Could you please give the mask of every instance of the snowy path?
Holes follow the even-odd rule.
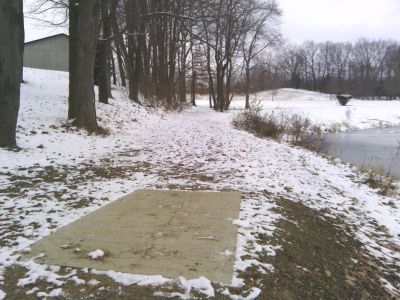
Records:
[[[216,113],[205,108],[186,110],[181,113],[146,113],[140,108],[124,109],[125,102],[120,105],[115,101],[113,105],[100,107],[100,118],[112,124],[114,132],[108,137],[90,137],[81,149],[52,149],[61,138],[63,144],[83,142],[84,134],[77,132],[62,133],[59,128],[36,138],[44,145],[44,151],[35,148],[17,153],[8,153],[0,170],[0,261],[7,293],[16,292],[16,284],[27,291],[37,287],[31,294],[44,293],[67,293],[73,294],[67,283],[73,281],[88,284],[93,279],[86,273],[73,270],[61,274],[57,268],[47,269],[31,263],[22,265],[28,270],[14,273],[5,268],[16,264],[18,253],[40,238],[128,192],[144,188],[195,190],[219,190],[240,191],[243,196],[240,219],[235,221],[239,232],[234,276],[231,287],[212,286],[206,279],[191,282],[181,278],[173,282],[180,292],[176,295],[161,287],[156,294],[187,297],[194,291],[202,295],[227,295],[233,299],[235,293],[251,299],[266,293],[263,281],[279,271],[273,258],[286,249],[286,240],[275,238],[284,230],[282,222],[287,220],[299,227],[300,221],[291,220],[283,207],[298,203],[319,213],[322,219],[333,220],[338,230],[346,230],[346,235],[357,238],[359,244],[360,258],[354,256],[354,264],[363,257],[376,266],[375,275],[387,289],[395,293],[400,287],[400,202],[381,196],[360,181],[357,173],[348,167],[333,163],[308,151],[257,138],[245,132],[234,130],[231,125],[232,114]],[[167,282],[158,278],[110,273],[106,274],[120,284],[129,286],[138,282],[155,285]]]

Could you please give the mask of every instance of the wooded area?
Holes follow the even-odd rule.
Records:
[[[38,16],[52,11],[63,16],[62,21],[53,22],[53,26],[69,23],[69,74],[70,78],[68,118],[77,126],[85,128],[92,132],[98,130],[96,115],[94,84],[98,85],[98,101],[106,104],[112,95],[111,84],[127,87],[130,100],[141,105],[144,99],[153,103],[162,103],[165,107],[173,108],[186,101],[189,94],[191,104],[196,105],[196,93],[209,94],[209,106],[217,111],[228,110],[235,93],[245,93],[245,107],[249,107],[249,95],[254,92],[285,87],[299,88],[330,93],[349,93],[364,99],[382,98],[395,99],[400,96],[400,44],[393,41],[374,41],[362,39],[353,44],[328,42],[323,43],[307,42],[300,46],[284,44],[278,28],[281,12],[276,1],[272,0],[109,0],[82,1],[78,0],[39,0],[31,12]],[[5,96],[1,97],[2,113],[0,131],[1,145],[15,145],[15,126],[17,118],[20,80],[22,67],[21,58],[23,43],[23,17],[21,1],[3,1],[0,33],[3,40],[11,40],[6,46],[1,47],[2,67],[10,72],[1,72],[12,84],[1,86],[0,90]]]
[[[253,0],[249,1],[233,0],[204,1],[200,0],[182,1],[143,1],[131,0],[123,1],[111,0],[102,2],[101,27],[101,43],[107,50],[100,50],[110,53],[102,56],[103,62],[99,59],[99,66],[107,66],[104,60],[108,57],[108,69],[114,71],[118,69],[122,86],[128,82],[130,99],[138,103],[140,94],[146,99],[154,99],[165,102],[167,106],[173,107],[179,102],[185,102],[188,89],[187,85],[190,81],[191,93],[195,95],[196,79],[207,81],[210,98],[210,106],[221,111],[228,109],[234,90],[234,74],[243,67],[243,58],[246,62],[246,75],[250,75],[251,61],[263,50],[280,39],[275,26],[280,13],[276,1],[265,1]],[[104,89],[100,80],[100,90]],[[117,64],[113,61],[116,57]]]
[[[141,98],[164,103],[168,107],[176,107],[179,102],[186,102],[187,84],[190,80],[192,102],[195,106],[196,78],[207,79],[210,96],[210,107],[222,111],[228,109],[234,93],[234,74],[243,64],[238,61],[244,58],[246,62],[246,74],[249,82],[251,60],[260,52],[279,38],[274,25],[281,14],[275,1],[249,0],[217,0],[213,1],[195,0],[185,1],[162,0],[95,0],[91,1],[71,0],[42,0],[37,2],[33,11],[37,16],[54,10],[54,14],[62,12],[65,17],[62,22],[53,22],[56,26],[69,21],[69,73],[70,81],[68,118],[72,120],[74,125],[85,128],[92,132],[98,130],[95,101],[94,82],[99,86],[99,101],[106,104],[111,95],[111,76],[114,84],[118,83],[129,88],[129,98],[134,102],[141,104]],[[2,9],[0,33],[2,40],[10,40],[9,47],[1,47],[2,67],[10,72],[2,72],[2,76],[8,76],[9,83],[1,87],[0,93],[10,93],[1,98],[2,114],[0,130],[1,146],[14,146],[19,97],[19,85],[22,79],[23,21],[22,1],[2,1]]]
[[[312,41],[306,42],[300,46],[294,45],[287,45],[279,49],[268,58],[264,57],[263,61],[252,74],[254,85],[251,91],[259,91],[287,87],[317,91],[331,94],[348,93],[360,99],[386,99],[391,100],[400,97],[400,45],[397,41],[385,40],[375,40],[361,39],[354,43],[337,43],[333,42],[317,43]]]

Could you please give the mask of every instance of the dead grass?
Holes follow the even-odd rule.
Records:
[[[397,186],[396,181],[390,172],[386,170],[382,166],[374,165],[366,165],[360,169],[364,176],[363,180],[365,184],[369,186],[373,189],[377,189],[379,195],[391,197],[396,195]]]
[[[354,237],[352,228],[338,218],[332,218],[325,216],[322,212],[311,209],[304,205],[290,200],[284,197],[276,199],[277,206],[274,210],[283,216],[275,225],[280,229],[276,231],[273,236],[259,235],[259,240],[261,244],[283,246],[274,256],[261,255],[261,262],[274,265],[275,271],[267,276],[257,275],[256,271],[251,275],[253,279],[258,277],[263,287],[260,299],[393,299],[399,295],[394,295],[384,289],[380,282],[380,278],[385,274],[385,278],[394,282],[399,280],[395,273],[365,251],[361,242]]]

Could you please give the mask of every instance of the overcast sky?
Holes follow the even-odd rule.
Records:
[[[300,43],[306,40],[324,41],[328,40],[335,41],[354,41],[361,37],[393,39],[400,41],[400,0],[287,0],[277,0],[283,12],[282,23],[282,32],[286,40],[293,42]],[[50,28],[47,26],[35,26],[33,21],[26,18],[26,41],[32,40],[66,31],[66,29],[56,28]],[[26,8],[32,0],[24,0]]]
[[[299,43],[308,40],[324,41],[328,40],[337,41],[354,41],[361,37],[374,38],[384,38],[400,40],[400,0],[291,0],[277,0],[283,12],[282,25],[282,32],[285,38],[290,41]]]

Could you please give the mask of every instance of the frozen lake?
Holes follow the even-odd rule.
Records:
[[[368,166],[380,166],[384,168],[397,178],[400,178],[400,127],[395,128],[375,129],[362,130],[351,132],[346,132],[328,135],[327,140],[329,144],[328,149],[329,154],[336,156],[347,162],[353,163],[359,167]]]

